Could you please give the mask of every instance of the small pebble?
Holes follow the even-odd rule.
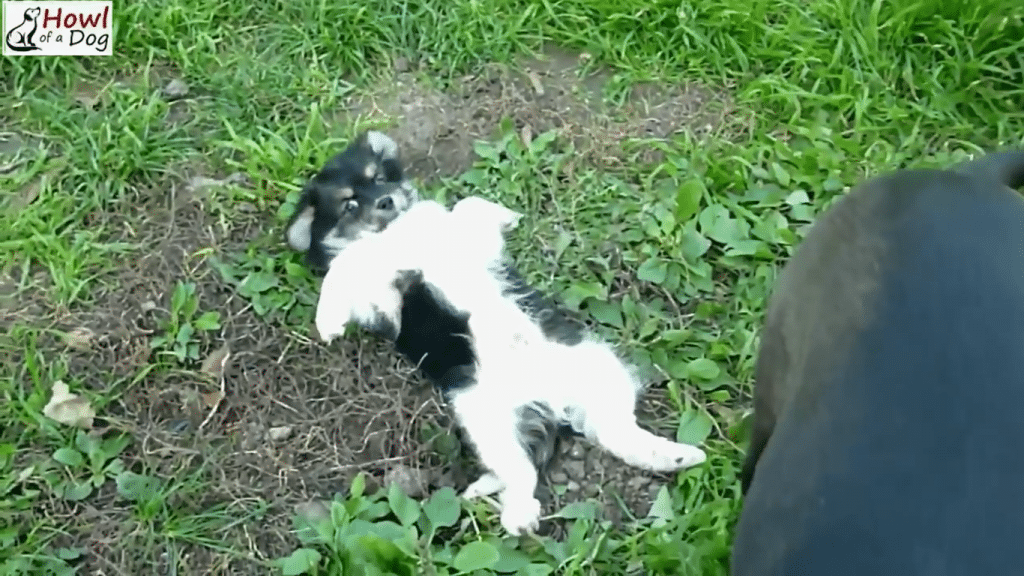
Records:
[[[423,496],[426,488],[426,477],[421,470],[412,468],[404,465],[397,465],[384,476],[384,486],[389,486],[393,483],[397,485],[405,494],[412,498],[419,498]]]
[[[569,477],[575,480],[581,480],[586,476],[586,472],[584,462],[577,460],[570,460],[564,463],[565,470]]]
[[[92,346],[92,341],[95,337],[95,333],[87,327],[79,327],[76,328],[66,335],[66,342],[69,347],[80,350],[87,350]]]
[[[268,434],[269,438],[273,441],[279,441],[284,439],[291,435],[292,431],[292,426],[279,426],[277,427],[273,427],[268,430]]]
[[[551,482],[555,484],[563,484],[568,481],[568,477],[565,472],[557,471],[551,474],[550,477]]]
[[[381,488],[379,479],[375,476],[371,475],[364,475],[364,494],[375,494]]]
[[[330,503],[322,501],[308,501],[310,502],[299,503],[294,506],[295,513],[309,522],[309,523],[314,524],[330,519]]]
[[[173,434],[178,435],[184,434],[190,428],[191,424],[189,420],[185,419],[176,419],[169,422],[167,426],[168,430]]]
[[[583,459],[586,455],[586,449],[581,443],[577,442],[572,444],[572,446],[569,451],[569,457],[575,459]]]
[[[167,84],[163,89],[164,95],[170,100],[178,99],[187,95],[189,91],[188,85],[182,79],[174,79]]]
[[[656,499],[661,487],[662,486],[656,483],[652,483],[648,489],[648,496],[651,502],[652,502]]]
[[[578,492],[580,489],[580,484],[575,481],[569,480],[566,485],[566,492]]]

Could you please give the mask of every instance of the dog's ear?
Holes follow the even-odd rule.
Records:
[[[404,180],[404,172],[397,143],[391,138],[382,132],[371,130],[362,133],[356,140],[356,144],[380,159],[380,168],[383,172],[384,180],[390,182],[400,182]]]
[[[384,161],[398,159],[399,153],[397,143],[390,137],[379,131],[370,130],[363,133],[360,139],[372,153],[378,156]]]
[[[308,250],[311,244],[312,224],[316,207],[313,187],[307,185],[303,190],[286,228],[286,241],[293,250],[304,252]]]

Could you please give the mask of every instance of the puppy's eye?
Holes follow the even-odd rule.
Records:
[[[380,210],[392,210],[394,207],[394,203],[390,195],[380,199],[377,203],[377,208]]]

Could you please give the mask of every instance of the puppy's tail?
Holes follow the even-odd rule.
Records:
[[[993,152],[970,161],[964,162],[954,167],[954,171],[967,175],[989,179],[993,179],[1001,184],[1017,190],[1024,185],[1024,150],[1013,150],[1015,151]]]

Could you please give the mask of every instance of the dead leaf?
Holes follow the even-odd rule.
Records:
[[[527,72],[527,76],[531,83],[534,90],[538,96],[542,96],[545,93],[543,85],[538,74],[532,70]]]
[[[9,207],[14,211],[18,211],[28,206],[38,198],[43,184],[43,180],[36,180],[29,183],[23,187],[17,197],[12,199]]]
[[[8,211],[15,212],[25,208],[37,199],[41,191],[46,184],[55,181],[67,165],[67,160],[61,160],[56,163],[49,169],[34,180],[22,187],[18,195],[10,200]]]
[[[216,407],[225,397],[224,393],[217,391],[211,392],[203,392],[199,394],[202,404],[206,407],[212,409]]]
[[[200,397],[200,392],[194,389],[188,388],[178,388],[176,391],[178,394],[181,404],[183,410],[187,412],[191,412],[198,409],[200,404],[203,402]]]
[[[187,183],[187,188],[194,193],[210,187],[221,187],[229,185],[236,185],[243,186],[248,184],[248,178],[244,173],[238,172],[230,174],[222,179],[211,178],[201,175],[190,178]]]
[[[229,345],[227,343],[210,353],[204,360],[199,371],[212,377],[214,381],[219,382],[223,377],[224,372],[231,353]]]
[[[66,344],[70,347],[79,350],[87,350],[91,348],[92,341],[95,337],[95,333],[90,329],[86,327],[78,327],[65,335]]]
[[[26,162],[26,160],[17,158],[16,159],[2,164],[0,164],[0,175],[3,175],[11,173],[16,169]]]
[[[220,180],[203,176],[197,176],[192,178],[186,183],[189,190],[194,192],[202,190],[209,187],[223,186],[226,182],[224,180]]]
[[[73,91],[73,98],[85,108],[89,110],[95,109],[106,97],[105,91],[110,84],[102,84],[87,82],[78,82]]]
[[[279,441],[284,439],[291,435],[292,431],[292,426],[279,426],[277,427],[273,427],[269,429],[268,434],[269,438],[273,441]]]
[[[384,477],[384,485],[388,486],[393,483],[397,484],[402,491],[406,493],[409,497],[416,498],[422,497],[425,493],[427,485],[427,478],[422,470],[410,467],[402,464],[397,464]]]
[[[531,125],[527,124],[522,127],[521,136],[522,140],[525,145],[529,146],[532,141],[532,131],[530,126]]]
[[[43,413],[46,417],[63,424],[88,429],[92,428],[93,420],[95,413],[88,400],[69,392],[69,388],[63,381],[57,380],[52,385],[51,398],[44,408]]]

